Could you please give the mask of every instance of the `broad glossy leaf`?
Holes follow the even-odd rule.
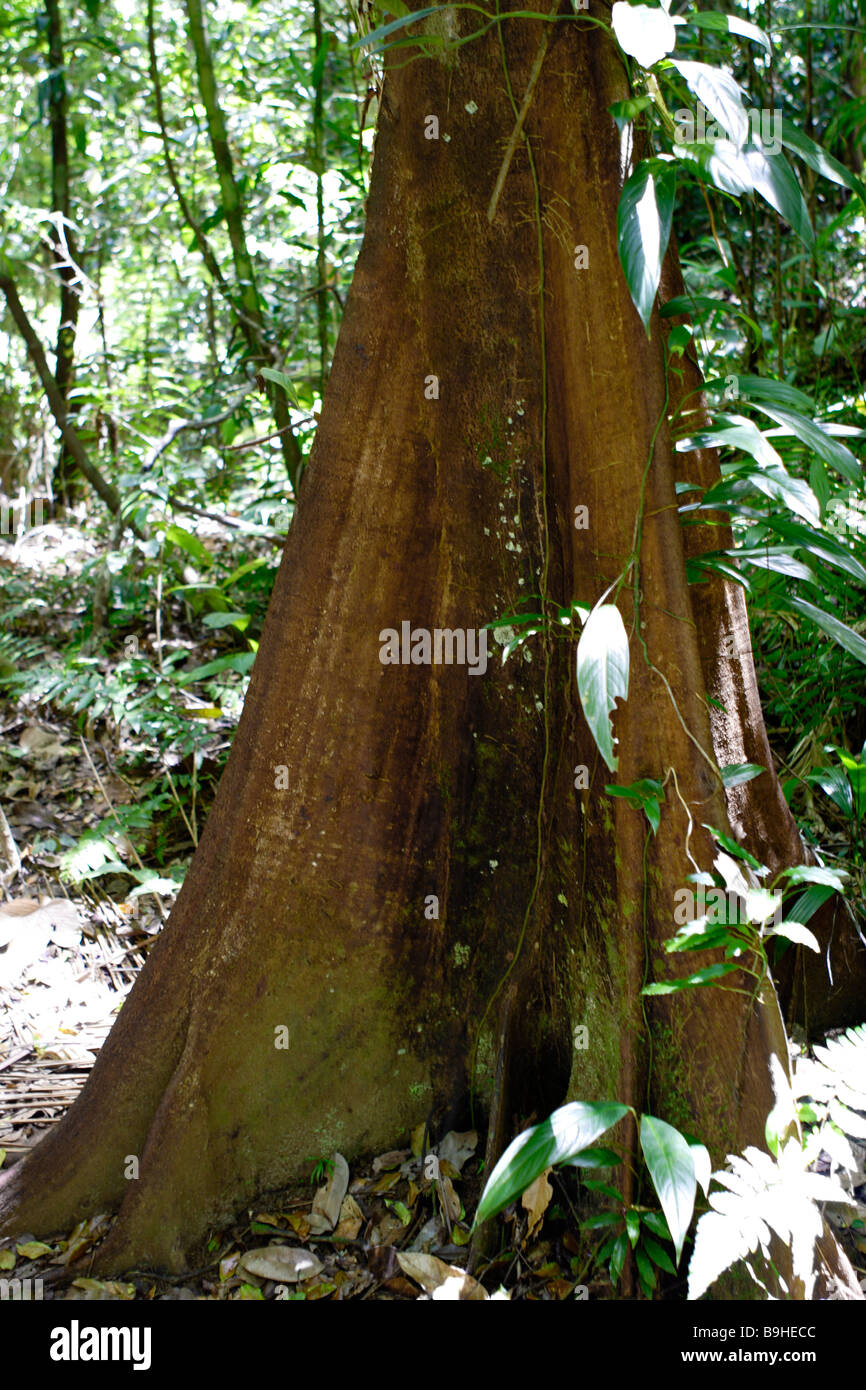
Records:
[[[866,185],[834,158],[825,151],[821,145],[812,140],[783,116],[782,121],[782,143],[800,157],[812,169],[828,179],[855,192],[866,204]]]
[[[733,15],[725,14],[715,11],[689,11],[673,18],[677,25],[685,24],[692,25],[701,29],[717,32],[726,32],[748,38],[764,47],[768,54],[772,53],[771,43],[766,33],[756,25]]]
[[[351,45],[352,48],[374,48],[383,46],[381,41],[394,33],[407,26],[431,15],[442,7],[439,5],[434,5],[404,15],[374,30]]]
[[[614,1167],[622,1163],[622,1157],[614,1151],[604,1147],[589,1147],[582,1150],[567,1161],[568,1165],[573,1167],[598,1168]]]
[[[703,157],[709,176],[719,189],[736,195],[754,191],[764,198],[794,230],[807,247],[811,247],[814,239],[807,207],[797,180],[782,154],[773,155],[750,144],[739,150],[731,141],[715,140]]]
[[[695,1164],[692,1152],[686,1140],[678,1130],[654,1116],[642,1115],[640,1125],[640,1140],[645,1160],[669,1228],[679,1263],[685,1239],[693,1213],[696,1188]]]
[[[669,239],[675,198],[675,169],[658,161],[642,161],[623,187],[618,207],[617,222],[619,254],[632,300],[646,329],[649,323],[659,283],[662,265]]]
[[[619,44],[623,51],[636,59],[641,66],[647,69],[674,50],[676,43],[676,30],[673,20],[658,6],[631,5],[618,0],[612,7],[611,18],[613,30]]]
[[[697,971],[686,977],[675,980],[653,983],[644,987],[640,993],[649,996],[660,996],[678,992],[684,989],[700,986],[714,985],[726,975],[741,968],[736,964],[728,962],[711,965]]]
[[[582,630],[577,649],[577,678],[579,694],[585,717],[598,747],[610,771],[616,771],[619,761],[614,753],[610,718],[618,698],[627,699],[629,676],[629,655],[628,640],[622,618],[615,605],[605,604],[592,610]]]
[[[627,1114],[629,1108],[618,1103],[602,1102],[574,1102],[557,1110],[543,1122],[519,1135],[507,1148],[490,1175],[476,1213],[473,1229],[514,1201],[547,1167],[569,1162]]]
[[[752,763],[742,763],[729,765],[719,768],[724,786],[729,789],[748,782],[761,775],[766,770],[763,766]]]
[[[854,454],[843,444],[826,432],[826,428],[795,411],[755,400],[756,407],[798,438],[851,482],[857,484],[862,483],[863,471]]]
[[[820,945],[813,933],[804,925],[795,921],[787,920],[766,932],[766,936],[778,936],[808,948],[816,952],[820,952]]]
[[[783,870],[779,876],[792,884],[806,882],[827,887],[833,891],[844,893],[846,880],[850,877],[847,871],[833,869],[822,865],[797,865]],[[821,769],[819,773],[807,774],[807,780],[817,780],[822,773],[835,773],[837,769]],[[850,811],[850,800],[847,804]]]
[[[728,134],[738,150],[747,142],[749,131],[749,119],[743,103],[740,87],[731,74],[708,64],[681,60],[673,60],[673,65],[677,69],[697,98]]]
[[[785,606],[810,619],[842,647],[861,662],[866,664],[866,641],[843,622],[807,601],[788,594],[784,599]]]

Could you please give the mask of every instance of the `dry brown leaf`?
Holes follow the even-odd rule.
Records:
[[[397,1260],[402,1271],[435,1298],[477,1301],[486,1300],[486,1293],[482,1286],[462,1269],[447,1264],[436,1256],[411,1252],[397,1252]]]
[[[402,1149],[400,1150],[393,1150],[378,1156],[374,1158],[372,1166],[374,1173],[380,1173],[386,1170],[397,1168],[403,1162],[411,1156],[411,1149]]]
[[[352,1196],[347,1195],[343,1201],[340,1212],[340,1218],[334,1233],[335,1239],[341,1238],[354,1240],[358,1235],[364,1220],[363,1212]]]
[[[452,1165],[456,1171],[447,1175],[452,1177],[459,1176],[465,1163],[474,1153],[478,1143],[477,1131],[471,1130],[464,1132],[449,1131],[437,1146],[436,1151],[440,1161],[440,1167],[443,1162]]]
[[[444,1206],[452,1223],[459,1219],[461,1212],[461,1203],[449,1178],[443,1176],[440,1180],[440,1191]]]
[[[540,1226],[545,1212],[553,1195],[553,1190],[547,1179],[552,1168],[548,1167],[523,1193],[521,1199],[521,1204],[528,1214],[529,1222],[526,1239],[529,1240]]]
[[[286,1214],[286,1219],[288,1223],[301,1240],[306,1240],[311,1233],[311,1229],[307,1216],[302,1213],[296,1212]]]

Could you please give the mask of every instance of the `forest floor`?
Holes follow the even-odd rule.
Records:
[[[238,649],[232,633],[204,626],[189,605],[165,606],[157,655],[120,634],[92,655],[73,639],[82,619],[82,586],[96,554],[84,532],[52,525],[0,559],[0,598],[18,620],[0,713],[0,831],[4,831],[0,913],[0,1163],[15,1163],[55,1124],[80,1090],[120,1007],[169,913],[236,724],[243,676],[231,665],[192,691],[165,656],[182,651],[185,670],[202,670]],[[125,1281],[98,1281],[88,1274],[92,1255],[111,1224],[101,1215],[50,1242],[26,1237],[0,1248],[0,1278],[42,1279],[44,1297],[66,1299],[480,1299],[492,1297],[546,1301],[628,1298],[628,1272],[616,1290],[596,1257],[604,1232],[582,1229],[589,1197],[573,1167],[541,1177],[504,1215],[498,1255],[467,1275],[471,1220],[483,1188],[483,1135],[451,1132],[428,1152],[422,1126],[404,1146],[348,1166],[340,1155],[310,1155],[310,1181],[264,1200],[230,1228],[211,1234],[206,1265],[188,1276],[168,1279],[134,1271]],[[866,1121],[863,1136],[849,1136],[860,1166],[852,1193],[858,1206],[834,1222],[866,1289]],[[658,1297],[684,1299],[686,1279],[658,1272]],[[141,696],[141,718],[124,719]]]

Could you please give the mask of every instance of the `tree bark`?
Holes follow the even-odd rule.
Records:
[[[714,988],[646,1002],[644,980],[669,974],[674,893],[690,870],[689,854],[710,869],[713,850],[703,823],[728,826],[722,784],[713,760],[702,657],[673,485],[679,472],[666,425],[665,357],[658,319],[645,335],[621,275],[615,237],[618,196],[628,170],[608,105],[629,95],[616,47],[595,28],[558,23],[491,223],[486,213],[541,39],[541,25],[521,20],[439,57],[389,65],[381,107],[366,227],[301,503],[302,521],[289,535],[238,732],[216,801],[176,907],[72,1111],[0,1187],[0,1229],[50,1230],[100,1208],[120,1208],[99,1268],[185,1267],[210,1228],[256,1196],[296,1178],[310,1152],[355,1154],[390,1146],[425,1117],[434,1132],[467,1119],[471,1100],[492,1117],[492,1155],[533,1112],[539,1118],[567,1098],[622,1100],[700,1135],[716,1159],[763,1140],[773,1052],[786,1064],[786,1039],[771,983],[757,995]],[[630,694],[614,716],[620,762],[614,777],[601,762],[576,698],[574,641],[548,632],[529,651],[474,675],[465,665],[382,664],[385,629],[481,629],[527,598],[546,614],[575,599],[593,603],[629,564],[640,514],[639,614],[626,588],[618,601],[633,634]],[[643,818],[604,785],[667,777],[667,799],[655,838]],[[426,21],[427,32],[468,33],[467,15],[446,9]],[[587,1025],[589,1048],[574,1048],[574,1025]],[[589,530],[572,524],[580,505],[589,506]],[[576,793],[574,767],[587,767],[588,787]],[[128,1155],[139,1157],[139,1179],[124,1176]],[[575,245],[588,248],[589,269],[577,269]],[[274,1046],[281,1024],[289,1028],[289,1049]]]

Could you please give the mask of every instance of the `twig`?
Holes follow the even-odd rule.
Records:
[[[290,424],[263,436],[235,445],[224,446],[225,452],[232,452],[246,450],[276,438],[294,427]],[[306,422],[314,417],[303,417]]]
[[[216,415],[175,422],[151,449],[142,465],[142,471],[149,471],[163,452],[170,446],[178,435],[189,430],[206,430],[231,418],[243,400],[257,388],[255,384],[251,384],[228,409]]]

